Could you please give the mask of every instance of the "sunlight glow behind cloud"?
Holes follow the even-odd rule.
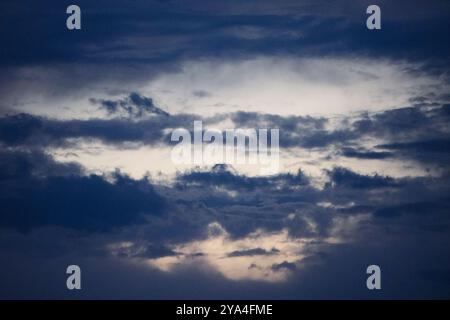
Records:
[[[418,65],[363,58],[321,58],[262,57],[245,60],[233,61],[218,61],[212,60],[190,61],[183,64],[180,72],[166,73],[152,80],[144,91],[155,96],[174,113],[182,112],[208,115],[220,112],[249,111],[283,115],[335,115],[364,110],[369,112],[383,110],[409,104],[409,99],[435,91],[441,91],[439,79],[417,71]]]

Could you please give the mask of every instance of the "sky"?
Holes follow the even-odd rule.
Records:
[[[448,40],[450,8],[449,1],[331,1],[311,0],[185,1],[169,0],[99,1],[1,0],[0,9],[0,299],[439,299],[450,297],[450,45]],[[220,135],[231,129],[279,131],[278,161],[274,170],[262,170],[262,163],[177,163],[172,156],[176,144],[170,136],[178,128],[193,136],[213,130]],[[66,289],[66,267],[77,264],[82,270],[82,290]],[[73,3],[81,7],[81,30],[66,29],[66,8]],[[366,8],[373,3],[381,8],[381,30],[368,30]],[[367,266],[380,265],[382,290],[367,290]],[[202,121],[202,130],[196,131],[194,121]]]

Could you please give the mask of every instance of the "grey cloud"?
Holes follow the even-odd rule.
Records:
[[[398,271],[401,264],[398,260],[404,250],[400,241],[389,237],[400,237],[401,241],[424,237],[434,244],[438,245],[450,226],[447,213],[449,206],[448,196],[449,188],[448,177],[434,178],[394,178],[378,176],[363,176],[344,168],[338,168],[328,173],[336,185],[317,190],[302,180],[302,175],[265,177],[264,183],[238,174],[226,166],[210,171],[180,174],[175,185],[152,185],[147,181],[141,181],[119,176],[116,183],[105,182],[101,177],[86,176],[82,171],[72,170],[72,176],[53,177],[59,170],[42,170],[47,174],[29,177],[43,163],[40,157],[28,156],[28,163],[13,170],[7,169],[12,158],[19,164],[26,155],[2,155],[1,167],[12,174],[3,175],[0,182],[3,188],[1,220],[3,230],[0,245],[15,237],[12,230],[28,230],[19,237],[26,239],[43,228],[60,228],[77,231],[70,236],[79,240],[63,241],[65,250],[54,249],[48,263],[66,259],[65,253],[73,251],[73,255],[88,256],[99,265],[109,260],[108,251],[101,250],[109,243],[132,242],[132,246],[119,247],[118,251],[112,252],[117,259],[114,263],[124,266],[125,270],[131,270],[127,263],[131,258],[150,259],[178,255],[171,245],[205,238],[205,227],[212,222],[219,222],[233,238],[245,237],[256,230],[277,231],[288,228],[290,237],[312,239],[306,247],[308,259],[297,264],[285,262],[271,266],[276,271],[290,270],[293,278],[287,283],[300,283],[311,288],[318,278],[333,277],[339,274],[348,281],[356,280],[343,261],[349,260],[365,266],[365,256],[388,264],[386,253],[397,263],[391,267]],[[329,245],[314,240],[332,235],[335,218],[362,214],[372,216],[371,222],[362,225],[351,233],[371,248],[371,255],[364,255],[357,244]],[[340,292],[337,287],[326,293],[295,289],[288,284],[278,285],[290,291],[272,293],[274,297],[337,297],[359,295],[357,289]],[[190,269],[178,269],[170,274],[166,274],[142,269],[133,275],[142,282],[151,272],[153,277],[163,277],[166,284],[179,277],[186,278]],[[277,255],[277,248],[269,250],[257,247],[230,252],[229,256]],[[25,262],[33,259],[42,267],[41,256],[48,254],[49,247],[42,243],[32,257],[23,258]],[[1,254],[13,251],[17,258],[27,246],[27,240],[21,240]],[[232,190],[240,189],[237,199],[220,192],[214,187],[224,185]],[[386,295],[405,297],[406,291],[386,288]],[[142,296],[153,296],[148,292],[141,291],[135,284],[130,284],[130,291]],[[422,256],[415,256],[414,270],[424,270]],[[66,239],[67,233],[52,231],[51,239]],[[97,249],[75,246],[74,242],[84,242]],[[99,296],[105,297],[106,283],[99,286]],[[214,274],[212,281],[223,281],[224,287],[229,282]],[[19,275],[6,265],[8,274],[15,278]],[[375,244],[388,247],[379,255]],[[168,202],[170,209],[158,204],[161,198]],[[354,202],[353,206],[343,209],[339,206]],[[43,167],[54,168],[58,164],[48,160],[51,164]],[[175,292],[168,287],[167,295],[173,297]],[[325,207],[318,204],[327,201],[333,205]],[[38,236],[33,248],[44,239]],[[90,297],[93,291],[87,290],[84,297]],[[321,277],[315,272],[319,269],[324,272]],[[17,219],[12,218],[10,210],[14,211]],[[25,188],[31,189],[32,193],[22,192]],[[237,288],[229,288],[230,292],[236,293]],[[274,287],[267,285],[267,293]],[[24,296],[19,289],[15,294]],[[257,290],[249,295],[258,296]],[[315,230],[311,230],[311,223],[315,224]],[[85,270],[96,273],[91,267]],[[23,204],[18,211],[18,201]],[[203,282],[205,291],[209,286]],[[429,252],[428,257],[437,257]],[[241,285],[248,288],[244,280]],[[416,296],[422,295],[415,289]],[[44,203],[38,199],[47,199]],[[293,212],[294,217],[287,218]],[[434,263],[429,268],[438,266]]]
[[[251,249],[235,251],[232,252],[227,255],[229,257],[238,257],[245,256],[264,255],[271,255],[279,253],[280,251],[275,248],[273,248],[269,251],[266,250],[261,248],[254,248],[252,249]]]
[[[286,261],[283,262],[279,264],[275,264],[272,266],[272,270],[276,271],[280,271],[282,269],[295,270],[297,268],[295,264],[294,263],[290,263]]]
[[[122,99],[116,100],[108,100],[91,98],[90,101],[95,104],[99,104],[103,108],[110,114],[120,114],[121,111],[123,111],[129,116],[135,118],[140,118],[145,115],[154,114],[158,115],[169,116],[169,114],[156,106],[151,98],[143,96],[133,91],[130,95]]]
[[[24,114],[0,117],[0,141],[10,146],[46,146],[50,145],[63,146],[68,144],[68,138],[98,139],[106,143],[120,145],[130,142],[139,144],[162,145],[171,145],[170,136],[166,130],[182,127],[192,131],[194,120],[202,120],[207,126],[230,118],[238,128],[267,128],[280,130],[280,147],[285,148],[300,147],[310,149],[326,149],[332,146],[338,150],[334,155],[364,159],[406,158],[424,163],[445,165],[448,161],[448,142],[450,138],[448,127],[450,119],[447,105],[430,108],[416,107],[403,108],[371,114],[343,117],[339,129],[327,128],[329,120],[325,118],[301,117],[294,116],[286,117],[264,114],[239,112],[228,114],[222,114],[207,118],[189,114],[169,115],[155,107],[151,99],[137,94],[132,94],[123,100],[101,101],[115,111],[122,103],[140,107],[139,111],[130,111],[133,118],[123,118],[79,120],[58,120]],[[371,147],[364,145],[363,140],[375,139],[385,142]],[[138,118],[144,115],[144,111],[153,115],[148,118]]]
[[[363,150],[359,150],[352,148],[343,148],[341,152],[342,155],[346,157],[364,159],[385,159],[391,157],[393,157],[394,154],[390,152],[383,152]]]

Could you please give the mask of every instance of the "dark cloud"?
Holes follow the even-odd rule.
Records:
[[[111,119],[59,120],[25,114],[10,115],[0,118],[0,141],[11,146],[63,146],[69,143],[69,138],[97,139],[109,144],[121,145],[131,142],[138,144],[163,145],[174,145],[170,140],[170,130],[181,127],[188,129],[192,134],[194,120],[202,120],[204,124],[212,126],[216,123],[230,118],[238,128],[262,128],[279,129],[280,134],[279,143],[281,148],[300,147],[310,149],[326,149],[330,147],[338,147],[337,155],[362,159],[406,158],[424,163],[445,165],[450,157],[448,153],[450,137],[448,130],[449,118],[448,106],[444,105],[431,108],[410,107],[369,114],[341,118],[342,129],[325,129],[329,119],[320,118],[291,116],[285,117],[267,114],[239,112],[228,114],[222,114],[207,118],[188,114],[169,115],[155,106],[150,98],[133,93],[124,99],[116,100],[95,100],[105,106],[110,105],[111,112],[117,116]],[[376,139],[386,142],[373,146],[372,151],[363,143],[364,139]],[[122,109],[122,104],[128,117],[120,117],[118,109]],[[152,116],[140,119],[144,114]],[[267,143],[271,144],[269,133]]]
[[[417,140],[420,138],[427,140],[436,136],[441,137],[448,134],[446,129],[450,120],[447,105],[440,105],[434,108],[429,108],[420,106],[400,108],[377,113],[370,115],[366,115],[360,119],[357,119],[353,124],[353,129],[358,135],[369,134],[382,138],[395,138],[401,140]]]
[[[261,248],[254,248],[252,249],[251,249],[235,251],[232,252],[227,255],[229,257],[237,257],[246,256],[265,255],[271,255],[279,253],[280,251],[275,248],[273,248],[269,251],[266,250]]]
[[[0,223],[5,226],[12,226],[24,230],[29,228],[50,225],[58,225],[81,230],[107,230],[137,222],[147,214],[161,214],[164,207],[164,201],[148,185],[141,186],[136,182],[120,177],[118,182],[112,184],[97,176],[87,177],[68,177],[48,178],[43,181],[31,179],[25,182],[29,186],[2,183],[2,187],[10,187],[9,191],[4,193],[1,200],[3,209]]]
[[[337,167],[330,171],[329,175],[331,179],[331,185],[336,188],[341,188],[341,187],[361,189],[370,188],[375,188],[396,187],[400,186],[398,182],[394,179],[390,177],[380,176],[377,174],[373,176],[362,175],[354,172],[345,168]]]
[[[0,119],[0,141],[13,146],[25,145],[32,146],[63,146],[68,144],[67,139],[72,138],[97,139],[109,144],[120,144],[128,142],[133,142],[145,144],[157,144],[170,142],[170,136],[165,135],[164,130],[170,128],[184,127],[191,128],[195,118],[191,115],[186,115],[168,116],[160,114],[145,120],[137,121],[133,121],[133,119],[126,119],[116,118],[108,120],[102,119],[78,120],[58,120],[26,114],[17,114],[19,115],[7,116]]]
[[[38,4],[33,1],[23,1],[19,4],[9,0],[2,3],[0,19],[4,33],[0,40],[4,44],[0,59],[3,64],[33,64],[59,61],[105,63],[122,62],[130,64],[138,62],[153,63],[171,62],[188,57],[217,56],[233,56],[247,54],[268,54],[287,53],[299,55],[322,55],[331,53],[338,54],[358,53],[375,56],[393,56],[406,58],[447,57],[449,50],[447,41],[434,41],[436,29],[442,34],[448,33],[448,4],[444,1],[434,1],[433,10],[423,6],[419,1],[409,2],[400,5],[387,1],[382,3],[384,17],[382,30],[375,33],[365,29],[366,9],[370,2],[364,1],[330,5],[326,0],[312,3],[306,2],[281,1],[275,6],[268,1],[245,4],[234,2],[223,4],[213,4],[209,1],[197,1],[189,3],[136,0],[133,6],[127,6],[121,1],[77,1],[83,13],[82,28],[78,33],[65,29],[66,9],[72,2],[62,1],[56,4],[48,0]],[[29,37],[29,30],[33,30],[34,37]],[[13,31],[16,37],[8,37]],[[126,36],[128,41],[120,41]]]
[[[286,261],[283,262],[279,264],[275,264],[272,266],[272,270],[276,271],[280,271],[281,269],[294,270],[297,268],[295,264],[294,263],[290,263]]]
[[[13,283],[20,275],[11,266],[20,261],[32,261],[37,268],[63,269],[69,260],[82,264],[86,289],[82,297],[112,297],[107,288],[118,285],[114,280],[103,282],[98,274],[100,265],[115,262],[115,279],[133,272],[132,279],[127,277],[128,292],[118,294],[124,297],[175,297],[177,292],[171,283],[189,283],[188,278],[199,274],[186,267],[167,274],[150,269],[133,267],[127,262],[181,255],[170,245],[205,238],[205,227],[212,222],[219,222],[232,238],[246,237],[256,230],[277,231],[288,228],[291,238],[311,239],[306,252],[308,258],[300,263],[285,262],[272,265],[273,271],[289,270],[292,275],[288,283],[274,285],[241,281],[237,287],[217,273],[208,270],[211,280],[201,282],[198,296],[220,297],[209,292],[211,283],[219,283],[230,296],[237,297],[242,288],[248,288],[247,297],[329,297],[366,297],[367,293],[359,290],[355,283],[364,283],[364,267],[377,262],[382,266],[383,276],[401,282],[406,276],[402,274],[402,261],[410,261],[414,283],[422,288],[431,288],[435,282],[445,278],[445,271],[431,279],[424,270],[435,268],[445,269],[449,264],[441,259],[426,266],[424,261],[448,250],[446,236],[449,225],[448,177],[434,178],[395,178],[379,176],[365,176],[344,168],[337,168],[329,172],[333,187],[314,189],[301,174],[254,178],[242,176],[225,166],[219,166],[211,171],[197,171],[179,175],[174,185],[153,185],[147,180],[136,180],[117,174],[111,179],[87,175],[77,166],[57,163],[48,156],[23,152],[8,152],[1,155],[2,211],[0,221],[3,232],[0,238],[1,256],[10,262],[3,267],[10,280],[2,279],[3,283]],[[351,232],[359,240],[344,246],[329,245],[313,239],[335,236],[335,218],[361,215],[370,215],[374,219]],[[449,286],[444,286],[433,293],[425,293],[412,284],[402,289],[386,285],[381,297],[443,296]],[[26,293],[16,286],[13,293],[0,292],[1,296],[46,297],[38,288],[36,280],[30,280]],[[280,253],[276,247],[270,250],[255,247],[228,252],[229,257],[264,255],[276,255]],[[155,282],[157,278],[166,285],[164,293],[145,290],[139,283]],[[319,285],[318,279],[336,281],[336,276],[350,286],[344,290],[338,285]],[[46,286],[50,296],[63,297],[65,293]],[[240,191],[232,198],[215,186]],[[413,240],[416,253],[424,250],[428,253],[409,255]],[[186,291],[182,298],[197,296]],[[433,253],[427,250],[429,243],[433,244]],[[51,275],[44,272],[40,276],[50,279]],[[204,254],[198,252],[195,256],[203,258]],[[42,231],[49,238],[38,236]],[[95,292],[88,283],[98,287]],[[48,243],[60,242],[57,247]],[[284,289],[274,292],[276,286]],[[332,205],[326,206],[319,205],[327,202]],[[34,249],[29,248],[32,239]],[[355,203],[343,208],[347,203]]]
[[[62,176],[81,175],[84,173],[84,169],[77,163],[61,163],[54,161],[52,157],[38,150],[22,151],[8,151],[2,150],[0,153],[0,180],[5,181],[3,180],[34,177],[45,177],[50,175],[55,176]]]
[[[419,202],[411,202],[393,206],[381,208],[375,211],[375,215],[379,217],[394,217],[405,214],[410,215],[408,214],[424,215],[427,211],[431,211],[435,214],[440,212],[443,213],[449,212],[450,208],[450,199],[440,199],[440,201],[429,202],[425,201]]]
[[[178,254],[172,250],[167,246],[163,244],[145,243],[147,242],[140,242],[131,244],[127,246],[113,248],[113,255],[118,257],[127,259],[132,258],[143,258],[150,259],[162,257],[175,256]]]
[[[413,107],[400,108],[371,114],[364,114],[356,116],[342,117],[341,122],[343,128],[337,129],[325,129],[330,120],[325,118],[301,117],[295,116],[285,117],[253,113],[239,112],[231,115],[231,118],[237,126],[250,127],[261,127],[278,128],[280,132],[280,146],[286,148],[292,147],[315,148],[326,148],[332,146],[336,146],[340,148],[339,154],[348,157],[363,159],[384,159],[392,157],[409,157],[415,160],[421,160],[418,155],[422,152],[433,153],[435,158],[440,157],[444,163],[447,159],[447,155],[449,135],[448,126],[450,122],[448,105],[440,105],[430,108],[426,108],[421,105]],[[385,140],[389,143],[374,146],[375,150],[367,150],[367,146],[358,145],[363,138],[373,138]]]
[[[385,159],[393,156],[393,153],[387,152],[368,151],[366,150],[357,150],[353,148],[343,148],[342,153],[343,156],[352,158],[367,159]]]
[[[443,165],[448,165],[450,158],[450,139],[444,138],[442,139],[436,139],[421,141],[406,142],[385,144],[377,146],[378,148],[396,151],[398,154],[408,158],[415,159],[424,163],[431,163],[435,162],[440,163]]]
[[[300,171],[296,175],[287,173],[288,174],[281,174],[274,177],[248,177],[244,175],[240,175],[233,172],[231,167],[227,166],[216,165],[212,171],[194,171],[182,174],[178,178],[178,187],[188,186],[189,188],[193,184],[203,186],[224,186],[234,190],[242,188],[252,190],[259,188],[269,188],[278,187],[278,188],[294,186],[304,186],[309,184],[308,178]]]
[[[107,181],[104,177],[94,175],[84,176],[78,166],[73,164],[57,164],[48,157],[39,153],[14,153],[2,153],[0,157],[0,184],[3,191],[0,200],[2,211],[0,215],[0,225],[11,227],[24,231],[37,227],[51,225],[90,231],[107,231],[111,229],[143,221],[147,214],[161,215],[167,203],[155,190],[148,180],[136,181],[117,173],[113,176],[114,182]]]
[[[160,115],[169,116],[169,114],[156,106],[151,98],[143,96],[133,91],[129,96],[123,99],[117,100],[108,100],[91,98],[90,101],[95,104],[99,104],[103,108],[110,114],[120,114],[121,111],[124,111],[127,115],[131,117],[140,118],[145,115],[153,114]]]

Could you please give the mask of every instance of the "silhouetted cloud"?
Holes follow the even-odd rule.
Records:
[[[132,92],[129,96],[123,99],[117,100],[108,100],[91,98],[90,101],[95,104],[99,104],[103,108],[110,114],[120,114],[123,110],[127,116],[133,117],[140,118],[145,115],[154,114],[168,116],[169,114],[156,106],[151,98],[142,96],[135,92]]]
[[[3,192],[0,200],[0,204],[3,208],[0,217],[0,225],[14,227],[22,230],[49,225],[92,231],[107,231],[113,228],[131,224],[143,220],[146,214],[162,214],[166,205],[166,201],[154,191],[153,186],[146,180],[136,181],[117,173],[113,176],[114,182],[107,181],[104,177],[93,175],[86,176],[81,174],[80,168],[75,164],[60,164],[55,162],[49,157],[37,152],[33,153],[18,152],[8,153],[3,152],[0,156],[0,180]]]
[[[230,257],[238,257],[245,256],[264,255],[269,255],[276,254],[280,251],[272,247],[272,250],[268,251],[264,249],[260,248],[255,248],[253,249],[242,250],[230,252],[227,256]]]
[[[357,150],[353,148],[344,148],[342,151],[342,155],[346,157],[356,158],[363,159],[385,159],[393,156],[393,153],[387,152],[368,151],[366,150]]]
[[[371,176],[364,175],[358,174],[347,169],[338,167],[329,172],[329,173],[333,187],[339,188],[343,187],[352,188],[373,188],[394,187],[399,186],[397,182],[393,179],[389,177],[385,177],[377,175]]]
[[[277,271],[278,271],[282,269],[294,270],[296,269],[296,265],[294,263],[290,263],[286,261],[283,262],[279,264],[275,264],[272,266],[272,270]]]

